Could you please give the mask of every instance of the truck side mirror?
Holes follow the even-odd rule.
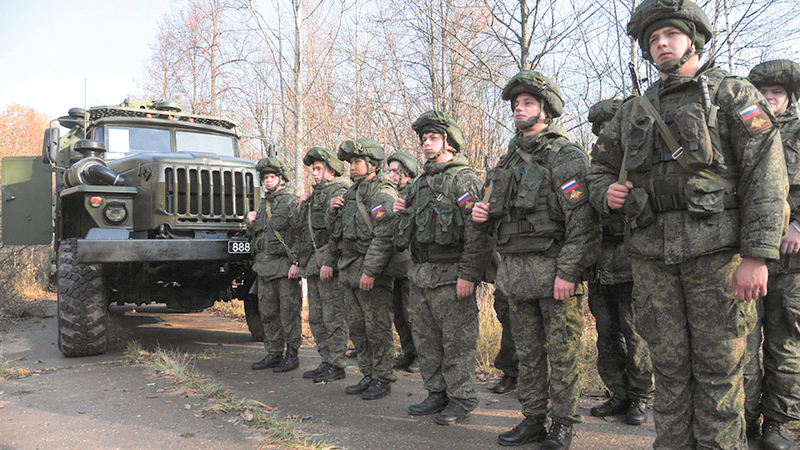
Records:
[[[60,135],[60,129],[57,127],[51,127],[45,130],[44,135],[42,151],[42,162],[45,164],[56,163],[57,154],[59,149]]]

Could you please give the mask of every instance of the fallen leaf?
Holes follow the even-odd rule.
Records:
[[[187,404],[183,407],[187,410],[190,410],[192,407],[192,405],[188,404]]]
[[[247,411],[244,415],[244,420],[248,422],[252,421],[254,417],[253,413],[249,411]]]
[[[274,393],[274,390],[270,390],[269,392],[268,390],[268,394],[270,394]]]
[[[173,402],[168,400],[166,401],[164,402],[166,403],[171,403]]]

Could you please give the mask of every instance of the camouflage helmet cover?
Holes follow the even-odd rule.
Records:
[[[605,99],[596,103],[589,108],[588,115],[588,120],[592,125],[592,131],[594,135],[599,136],[601,126],[603,122],[611,120],[621,105],[622,101],[618,99]]]
[[[341,143],[338,148],[337,157],[342,161],[348,161],[354,157],[364,158],[373,165],[379,168],[382,168],[382,163],[385,158],[385,153],[383,148],[374,139],[368,138],[361,138],[354,140],[347,140]]]
[[[408,171],[411,177],[416,178],[419,172],[419,168],[417,160],[410,154],[406,152],[395,152],[387,158],[387,165],[393,161],[397,161],[405,167]]]
[[[517,96],[523,93],[527,93],[543,101],[543,108],[550,118],[554,118],[558,117],[562,114],[564,105],[563,98],[559,87],[553,80],[537,71],[529,70],[523,70],[510,79],[502,91],[502,99],[511,102],[512,110]]]
[[[627,27],[627,34],[637,40],[644,56],[648,61],[653,62],[649,49],[649,34],[664,26],[674,26],[688,35],[692,40],[698,53],[702,50],[705,45],[713,36],[712,27],[706,14],[698,5],[688,0],[645,0],[635,8]]]
[[[792,103],[795,103],[800,97],[800,64],[789,60],[774,60],[765,62],[759,64],[752,69],[748,77],[751,83],[757,87],[777,85],[783,87],[789,95]]]
[[[460,129],[456,123],[446,112],[435,110],[430,110],[425,112],[416,120],[412,124],[412,128],[419,137],[421,139],[425,133],[436,133],[444,135],[449,143],[453,148],[455,153],[461,150],[463,143],[463,135]]]
[[[319,147],[312,147],[306,154],[303,159],[303,164],[306,166],[312,166],[315,161],[319,161],[324,163],[333,170],[337,176],[341,176],[344,170],[344,164],[336,155],[333,151],[327,148]]]
[[[259,160],[256,164],[256,169],[262,178],[266,174],[274,174],[288,182],[291,178],[291,174],[287,165],[280,159],[273,157],[267,157]]]

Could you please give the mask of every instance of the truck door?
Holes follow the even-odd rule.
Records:
[[[5,245],[25,245],[50,244],[52,236],[52,169],[49,164],[43,164],[41,156],[18,156],[3,158],[1,163],[2,189],[2,204],[0,212],[2,216],[2,240]]]

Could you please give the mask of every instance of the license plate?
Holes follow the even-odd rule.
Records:
[[[250,253],[250,243],[246,241],[228,241],[228,254],[246,254]]]

